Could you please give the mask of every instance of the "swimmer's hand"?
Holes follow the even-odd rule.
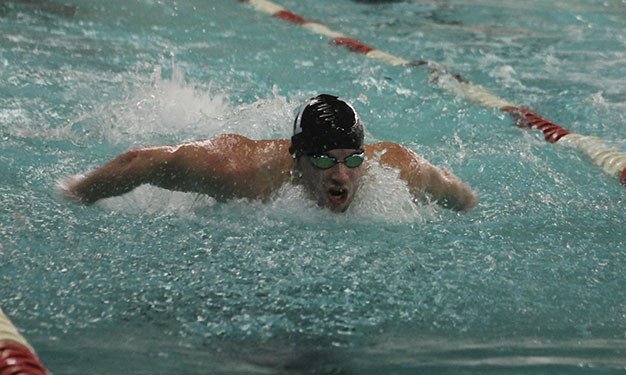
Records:
[[[155,176],[156,172],[164,170],[162,167],[167,159],[152,150],[145,149],[127,151],[100,167],[83,175],[67,177],[58,181],[55,191],[64,199],[77,203],[89,205],[94,203],[101,199],[122,195],[145,183],[149,183],[159,180]],[[165,170],[163,176],[169,176]]]
[[[74,176],[70,176],[64,177],[58,180],[55,186],[55,192],[57,196],[63,199],[76,203],[85,204],[89,204],[86,202],[74,191],[75,187],[84,179],[84,175],[76,175]]]

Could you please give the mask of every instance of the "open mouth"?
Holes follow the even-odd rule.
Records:
[[[340,188],[329,188],[328,191],[328,200],[329,208],[333,211],[341,211],[345,210],[345,206],[348,199],[348,190]]]
[[[347,191],[343,189],[339,188],[330,188],[328,191],[330,196],[333,197],[339,198],[343,197],[347,195]]]

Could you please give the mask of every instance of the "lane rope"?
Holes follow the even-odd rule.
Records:
[[[335,45],[344,47],[351,51],[393,66],[409,66],[416,67],[427,66],[432,79],[440,88],[480,105],[497,109],[510,114],[519,126],[538,130],[543,132],[545,140],[551,143],[558,143],[581,150],[598,166],[606,173],[619,179],[622,185],[626,186],[626,153],[607,146],[600,138],[576,134],[534,113],[527,108],[512,104],[505,100],[498,97],[482,86],[467,81],[457,74],[452,74],[444,67],[434,62],[419,60],[408,60],[374,48],[346,35],[332,30],[319,22],[307,19],[269,0],[240,0],[240,2],[249,4],[256,10],[274,17],[302,27],[327,38]]]
[[[0,375],[48,375],[49,373],[46,369],[41,361],[36,355],[34,349],[18,331],[0,308]]]

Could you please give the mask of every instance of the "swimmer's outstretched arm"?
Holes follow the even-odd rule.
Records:
[[[124,153],[104,165],[81,176],[72,177],[59,182],[57,189],[66,199],[85,204],[92,204],[101,199],[122,195],[143,184],[149,184],[171,190],[209,194],[219,199],[243,194],[236,190],[238,181],[241,177],[234,168],[223,167],[230,164],[224,162],[225,148],[244,140],[244,137],[222,136],[210,141],[171,146],[136,149]]]
[[[170,147],[158,147],[132,150],[124,153],[100,167],[87,173],[83,176],[76,176],[60,181],[57,187],[59,192],[67,199],[84,204],[92,204],[101,199],[122,195],[143,184],[149,184],[177,190],[194,190],[184,188],[186,178],[189,173],[184,169],[177,169],[176,153],[177,149]]]
[[[149,184],[171,190],[207,194],[218,200],[226,200],[234,198],[265,199],[284,182],[289,178],[291,158],[288,152],[289,142],[285,140],[271,141],[254,141],[246,137],[234,134],[224,134],[210,140],[174,146],[146,148],[129,151],[83,176],[69,178],[59,183],[58,189],[65,198],[84,204],[91,204],[101,199],[122,195],[143,184]]]
[[[407,181],[410,192],[419,199],[427,195],[433,198],[436,202],[444,207],[460,211],[468,211],[477,205],[478,197],[470,186],[448,171],[434,166],[408,149],[396,143],[383,142],[372,145],[372,155],[378,154],[381,163],[399,169],[401,178]]]
[[[444,207],[453,209],[459,211],[468,211],[476,206],[478,199],[477,194],[472,190],[470,186],[462,181],[456,176],[447,170],[436,167],[425,161],[422,164],[422,168],[426,183],[423,188],[425,191]]]

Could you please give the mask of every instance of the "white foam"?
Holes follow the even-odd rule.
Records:
[[[278,87],[274,86],[271,98],[258,98],[255,102],[248,104],[242,104],[232,108],[224,114],[222,118],[228,131],[234,133],[241,134],[254,139],[264,139],[287,138],[291,136],[294,113],[294,109],[301,105],[302,98],[296,98],[290,101],[285,97],[280,95]]]
[[[192,85],[185,82],[184,74],[180,68],[174,66],[171,79],[163,79],[160,67],[156,68],[150,85],[139,88],[135,94],[123,101],[106,103],[97,111],[96,123],[101,127],[103,137],[111,142],[126,142],[130,139],[136,142],[146,142],[161,136],[183,135],[188,138],[203,137],[212,130],[217,131],[222,124],[220,117],[228,110],[229,106],[226,96],[222,94],[196,90]]]
[[[359,218],[367,218],[389,222],[418,222],[428,219],[435,219],[436,211],[434,204],[423,202],[416,202],[405,181],[400,179],[398,170],[383,166],[372,160],[368,167],[368,171],[364,178],[352,204],[346,212]]]
[[[196,88],[193,84],[186,82],[183,71],[174,65],[171,78],[162,78],[161,68],[155,69],[151,83],[140,87],[126,100],[104,103],[92,113],[86,114],[76,121],[85,121],[95,123],[96,130],[107,142],[145,146],[149,145],[205,139],[224,133],[238,133],[255,139],[284,137],[288,136],[294,104],[289,103],[286,98],[280,95],[278,88],[274,88],[273,97],[258,99],[252,103],[232,106],[227,93],[208,88],[204,90]]]
[[[182,216],[192,216],[195,210],[211,206],[215,204],[215,200],[207,195],[171,191],[148,185],[142,185],[131,192],[119,197],[107,198],[98,202],[97,205],[111,211],[115,211],[140,214],[141,213],[151,214],[168,213],[176,214]]]

